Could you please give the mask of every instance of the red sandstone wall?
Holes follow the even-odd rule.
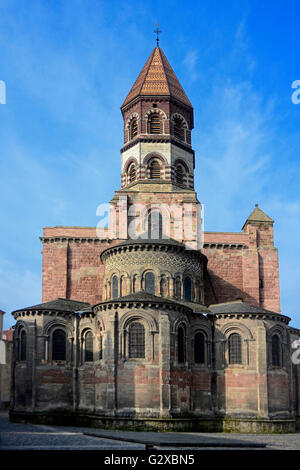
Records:
[[[248,303],[261,306],[280,313],[279,273],[277,249],[273,246],[273,234],[272,227],[258,227],[247,226],[247,232],[235,233],[204,232],[204,247],[201,251],[208,257],[208,271],[213,289],[207,284],[205,303],[209,304],[241,299]],[[58,297],[84,301],[94,304],[99,302],[102,298],[102,283],[104,272],[104,267],[101,262],[100,255],[107,247],[117,244],[119,240],[107,241],[99,241],[96,236],[96,229],[85,227],[49,227],[44,229],[43,266],[43,303]]]

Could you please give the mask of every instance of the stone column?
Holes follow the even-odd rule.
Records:
[[[257,358],[257,374],[258,378],[257,389],[257,401],[258,413],[260,417],[268,417],[269,412],[268,407],[268,395],[267,372],[267,350],[266,331],[265,327],[262,325],[257,327],[257,352],[256,350]]]
[[[170,322],[167,314],[161,314],[160,317],[160,411],[161,417],[169,417],[170,413],[171,405],[171,397],[170,374]]]

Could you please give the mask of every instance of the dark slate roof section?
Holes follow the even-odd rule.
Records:
[[[171,299],[167,297],[160,297],[153,294],[142,291],[138,291],[138,292],[130,294],[126,296],[106,300],[94,306],[107,303],[130,302],[146,302],[174,304],[180,305],[186,308],[192,312],[197,314],[202,314],[211,313],[209,309],[203,305],[198,303],[185,301],[185,300],[178,300]]]
[[[284,317],[282,314],[268,310],[255,306],[245,303],[242,301],[235,301],[217,304],[213,304],[208,307],[210,311],[215,314],[224,314],[229,313],[235,314],[244,313],[266,315],[279,315],[282,317]]]
[[[16,310],[12,313],[23,311],[29,311],[33,310],[44,311],[52,311],[71,312],[82,311],[90,307],[90,304],[86,302],[82,302],[74,300],[69,299],[57,298],[57,299],[47,302],[29,307],[24,308]]]

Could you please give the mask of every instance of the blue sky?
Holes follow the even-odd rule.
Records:
[[[300,328],[300,314],[297,298],[300,281],[300,158],[300,106],[292,103],[292,82],[300,79],[300,54],[299,3],[295,1],[191,1],[163,0],[123,1],[71,0],[53,1],[0,0],[0,79],[6,83],[6,104],[0,104],[0,167],[1,189],[0,274],[0,309],[5,310],[4,329],[15,323],[9,311],[41,302],[42,246],[39,239],[45,226],[96,226],[99,220],[95,214],[99,203],[109,202],[116,189],[120,188],[120,149],[122,145],[122,122],[120,106],[155,45],[154,25],[158,20],[162,31],[160,44],[194,107],[195,123],[192,140],[196,155],[195,182],[199,200],[205,205],[205,231],[239,231],[257,203],[274,221],[275,243],[279,250],[281,301],[282,313],[292,317],[291,325]]]

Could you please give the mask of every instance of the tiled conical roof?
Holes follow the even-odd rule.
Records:
[[[160,95],[171,96],[175,98],[189,106],[192,106],[178,80],[165,55],[160,47],[156,47],[152,52],[141,72],[130,91],[122,106],[122,107],[129,103],[132,100],[139,96],[147,96]]]

